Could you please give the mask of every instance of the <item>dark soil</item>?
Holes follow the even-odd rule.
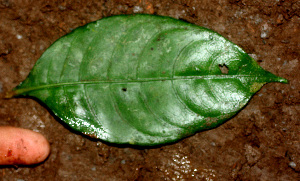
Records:
[[[26,98],[0,99],[0,125],[8,125],[30,129],[42,133],[49,141],[51,145],[51,155],[43,164],[27,167],[0,167],[0,180],[16,180],[21,181],[36,180],[273,180],[299,180],[300,163],[299,124],[300,117],[299,92],[300,88],[299,59],[300,37],[300,23],[299,19],[300,7],[300,0],[176,0],[172,1],[162,0],[77,1],[17,0],[0,0],[0,91],[2,96],[25,79],[41,54],[56,40],[78,26],[109,16],[120,14],[146,13],[170,16],[212,29],[218,32],[240,46],[260,63],[262,67],[275,74],[290,80],[289,84],[271,83],[266,85],[253,97],[249,103],[238,115],[218,128],[200,133],[174,144],[148,149],[125,148],[107,144],[97,140],[92,140],[70,130],[58,121],[44,106],[32,99]]]

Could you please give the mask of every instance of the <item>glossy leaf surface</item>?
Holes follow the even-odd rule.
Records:
[[[42,101],[59,117],[74,129],[109,142],[124,144],[147,145],[154,145],[173,142],[202,130],[213,128],[223,123],[238,112],[248,102],[252,95],[268,82],[287,82],[282,78],[278,77],[264,70],[239,47],[218,34],[208,29],[167,17],[148,15],[125,15],[105,18],[76,29],[71,33],[61,38],[48,48],[38,61],[27,79],[14,90],[16,95],[34,96]]]

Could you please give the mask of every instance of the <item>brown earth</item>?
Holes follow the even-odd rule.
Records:
[[[300,25],[299,17],[300,9],[300,1],[294,0],[178,0],[171,1],[161,0],[80,1],[13,0],[0,0],[0,91],[1,96],[24,80],[41,54],[56,40],[78,26],[109,16],[120,14],[146,13],[170,16],[212,29],[218,32],[240,46],[260,63],[262,67],[271,72],[290,80],[289,84],[271,83],[264,86],[251,100],[247,106],[232,119],[218,128],[200,133],[174,144],[151,149],[139,149],[109,145],[97,140],[93,140],[73,132],[60,123],[44,106],[29,98],[0,99],[0,125],[8,125],[30,129],[42,133],[49,141],[51,145],[51,155],[43,164],[27,167],[0,167],[0,180],[36,181],[41,180],[208,180],[299,180],[300,163],[299,124],[300,117],[299,94],[300,87],[299,83],[300,77],[299,71]]]

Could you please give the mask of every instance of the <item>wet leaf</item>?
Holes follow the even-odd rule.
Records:
[[[69,34],[61,38],[48,48],[38,61],[27,79],[16,88],[12,94],[36,97],[46,104],[52,111],[72,128],[86,134],[113,143],[143,145],[154,145],[173,142],[202,130],[213,128],[223,123],[229,118],[236,114],[265,83],[272,82],[288,82],[284,79],[276,76],[264,70],[246,53],[239,47],[218,34],[208,29],[167,17],[148,15],[123,15],[105,18],[78,28]]]

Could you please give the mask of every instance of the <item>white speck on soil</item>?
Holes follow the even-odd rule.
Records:
[[[61,5],[58,6],[59,10],[64,11],[62,10],[66,10],[66,7]]]
[[[40,45],[39,49],[42,50],[46,49],[45,48],[44,45]]]
[[[271,29],[271,27],[266,23],[264,23],[261,27],[261,36],[260,34],[261,38],[268,38],[269,34],[269,32]]]
[[[254,19],[255,19],[255,24],[257,24],[257,25],[261,23],[262,21],[262,20],[259,16],[258,14],[257,14]]]
[[[135,13],[139,13],[143,11],[143,8],[139,6],[134,6],[133,9],[134,14]]]
[[[260,34],[261,38],[267,38],[268,36],[267,32],[265,31],[261,32],[261,36]]]
[[[17,34],[19,35],[16,35],[17,40],[18,39],[22,39],[23,37],[24,36]]]
[[[290,162],[289,165],[290,167],[295,168],[296,167],[296,163],[294,162]]]

